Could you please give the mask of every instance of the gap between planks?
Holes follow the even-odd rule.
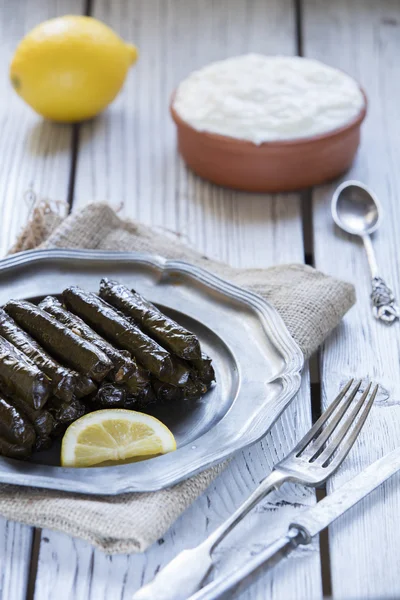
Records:
[[[79,149],[80,133],[81,126],[79,122],[72,125],[71,152],[71,162],[68,189],[67,201],[68,205],[68,215],[72,211],[74,199],[77,165]],[[92,0],[85,0],[83,11],[84,16],[91,16],[92,12]]]
[[[38,568],[38,563],[40,547],[41,539],[41,534],[42,530],[38,528],[34,528],[31,550],[30,565],[29,570],[27,586],[26,600],[34,600],[35,590],[36,577]]]
[[[42,530],[34,527],[31,548],[31,552],[28,579],[27,585],[26,600],[34,600],[35,595],[36,579],[38,568],[39,556],[41,540]],[[70,214],[73,206],[76,172],[77,161],[79,149],[79,143],[80,123],[71,125],[72,130],[71,145],[71,157],[67,196],[68,214]],[[91,12],[92,0],[85,0],[85,5],[83,11],[84,15],[90,16]]]
[[[304,253],[304,260],[306,264],[315,267],[313,210],[312,204],[313,190],[309,189],[301,192],[301,207]],[[320,368],[321,352],[319,349],[316,354],[312,356],[309,362],[310,378],[310,392],[312,416],[312,422],[315,423],[322,413],[322,390],[320,374]],[[331,568],[330,559],[328,530],[325,530],[319,534],[320,552],[320,558],[322,585],[322,589],[324,597],[330,597],[332,592]],[[294,0],[294,6],[296,30],[297,52],[298,56],[304,56],[304,25],[303,4],[302,0]],[[318,502],[326,496],[326,486],[324,485],[316,492]]]
[[[69,180],[68,185],[68,193],[67,197],[68,209],[68,214],[70,214],[72,210],[73,204],[75,187],[76,171],[78,156],[79,148],[80,126],[79,124],[73,124],[72,127],[71,150],[71,163]]]

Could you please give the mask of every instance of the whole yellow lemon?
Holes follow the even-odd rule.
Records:
[[[68,15],[46,21],[37,26],[23,38],[16,50],[10,68],[10,79],[15,90],[34,110],[44,117],[58,122],[75,122],[91,118],[98,114],[116,97],[124,82],[129,68],[137,60],[138,52],[137,47],[126,43],[111,29],[103,23],[91,17]]]

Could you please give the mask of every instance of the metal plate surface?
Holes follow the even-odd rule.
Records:
[[[270,428],[299,389],[303,356],[276,310],[259,296],[225,281],[206,271],[187,263],[144,254],[79,250],[42,250],[17,254],[0,261],[0,306],[10,299],[31,299],[60,293],[68,286],[74,284],[96,293],[101,277],[114,278],[138,291],[183,325],[197,334],[205,351],[212,357],[217,379],[216,385],[199,401],[155,408],[152,413],[166,423],[175,435],[178,447],[175,452],[148,460],[124,465],[81,469],[59,467],[59,446],[55,445],[50,452],[38,453],[28,462],[0,457],[0,482],[50,488],[67,491],[97,494],[154,491],[177,483],[224,459],[261,438]]]

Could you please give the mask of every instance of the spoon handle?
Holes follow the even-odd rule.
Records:
[[[391,323],[400,317],[400,309],[396,303],[394,295],[392,291],[381,277],[377,276],[372,278],[372,288],[371,297],[373,308],[372,308],[374,317],[386,323]]]
[[[389,324],[400,318],[400,310],[396,303],[394,295],[392,291],[386,283],[378,274],[378,268],[372,244],[371,239],[368,235],[363,236],[363,241],[366,252],[371,273],[372,283],[372,288],[371,297],[373,314],[376,319]]]

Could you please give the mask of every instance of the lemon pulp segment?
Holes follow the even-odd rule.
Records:
[[[168,428],[155,418],[138,412],[121,409],[107,409],[93,412],[78,419],[67,430],[63,438],[61,460],[62,466],[85,467],[110,461],[117,462],[123,462],[130,458],[137,457],[149,457],[170,452],[176,449],[176,443],[173,435]]]

